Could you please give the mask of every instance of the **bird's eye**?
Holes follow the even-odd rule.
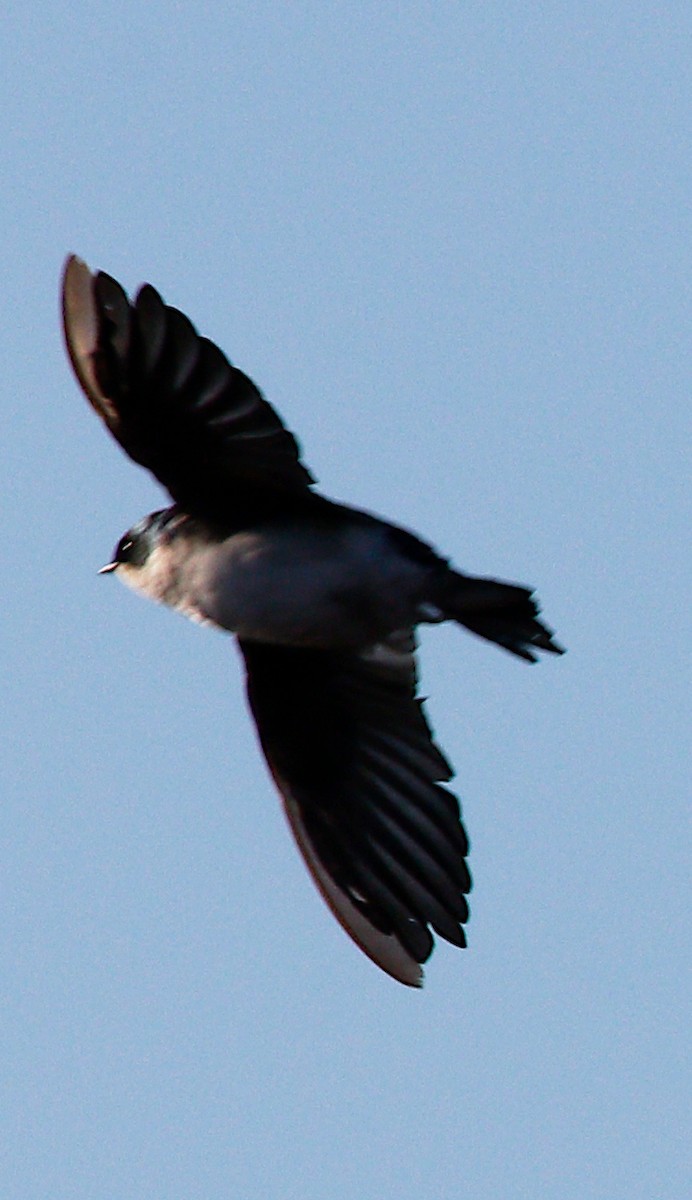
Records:
[[[134,545],[133,538],[127,538],[122,540],[117,549],[117,561],[122,562],[126,562],[130,559]]]

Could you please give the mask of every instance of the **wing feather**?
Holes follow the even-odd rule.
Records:
[[[247,672],[248,697],[264,753],[281,795],[291,828],[316,884],[342,926],[373,961],[397,980],[416,987],[422,980],[421,966],[433,949],[433,932],[457,946],[465,946],[466,898],[471,882],[465,857],[469,848],[457,798],[444,786],[453,772],[433,740],[421,703],[417,698],[413,639],[409,632],[363,654],[285,647],[241,641]]]
[[[217,521],[238,519],[246,510],[258,513],[304,499],[314,478],[300,461],[298,443],[250,379],[230,363],[216,345],[199,335],[185,314],[166,304],[152,286],[145,283],[132,303],[118,282],[103,272],[93,274],[83,261],[71,256],[66,263],[63,285],[63,319],[66,343],[73,368],[86,395],[120,445],[135,461],[149,469],[184,510]]]

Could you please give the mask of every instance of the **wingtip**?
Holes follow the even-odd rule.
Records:
[[[71,253],[66,256],[63,266],[61,292],[63,300],[63,315],[68,301],[71,308],[81,294],[86,282],[91,286],[92,274],[86,262],[75,254]]]
[[[64,267],[63,274],[65,275],[73,263],[78,264],[88,269],[86,262],[78,255],[72,252],[67,254],[64,263]]]
[[[92,401],[99,396],[99,390],[92,366],[92,357],[98,342],[98,318],[93,295],[93,276],[86,263],[76,255],[70,253],[65,260],[62,279],[62,317],[65,342],[69,357],[80,384]]]
[[[295,839],[314,882],[326,903],[339,923],[359,948],[384,972],[407,987],[422,989],[424,982],[424,973],[421,964],[413,958],[395,936],[381,933],[351,901],[346,892],[339,888],[323,866],[314,848],[303,821],[299,806],[287,783],[270,763],[270,768],[282,794],[284,811]]]
[[[101,273],[91,271],[86,262],[74,254],[69,254],[65,260],[62,283],[62,315],[64,339],[69,358],[78,381],[92,406],[116,435],[119,423],[119,415],[117,409],[105,394],[95,371],[95,363],[98,355],[101,332],[101,317],[96,289]]]

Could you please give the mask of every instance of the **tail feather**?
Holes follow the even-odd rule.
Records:
[[[563,655],[564,649],[554,638],[552,630],[539,619],[540,608],[530,588],[489,578],[468,576],[449,570],[444,579],[438,602],[446,618],[455,620],[475,634],[497,644],[526,661],[536,662],[538,650]]]

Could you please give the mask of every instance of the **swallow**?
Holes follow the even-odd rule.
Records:
[[[417,687],[417,626],[452,621],[525,661],[534,662],[540,652],[563,654],[529,587],[459,572],[430,545],[402,527],[321,495],[300,455],[298,442],[253,382],[148,283],[131,300],[116,279],[70,255],[64,269],[62,307],[66,349],[79,384],[107,428],[129,457],[152,473],[169,494],[172,504],[145,517],[123,535],[103,573],[112,573],[137,592],[235,636],[244,663],[248,701],[263,752],[293,834],[318,890],[346,932],[377,966],[403,984],[420,987],[435,935],[463,948],[471,879],[467,863],[468,841],[457,796],[448,787],[453,770],[435,741]]]

